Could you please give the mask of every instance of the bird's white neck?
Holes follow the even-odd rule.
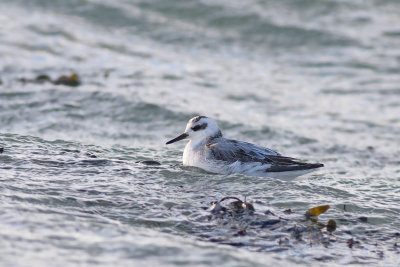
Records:
[[[208,139],[196,139],[194,140],[190,140],[188,144],[187,145],[194,149],[195,149],[200,146],[204,146],[206,144],[207,140]]]
[[[198,161],[197,157],[201,157],[202,155],[198,152],[202,151],[202,147],[206,145],[206,139],[198,139],[194,140],[190,140],[185,147],[182,159],[184,165],[194,166],[194,162]]]

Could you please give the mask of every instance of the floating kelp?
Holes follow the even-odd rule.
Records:
[[[78,150],[77,149],[73,149],[63,148],[60,153],[64,155],[65,154],[76,154],[75,157],[81,157],[85,158],[87,157],[93,159],[97,159],[98,157],[98,156],[91,152]]]
[[[265,211],[261,212],[254,205],[268,206],[267,204],[259,201],[250,201],[250,204],[246,199],[242,200],[238,197],[228,196],[216,201],[211,202],[211,206],[208,210],[212,212],[207,220],[216,220],[216,229],[210,237],[215,241],[220,240],[223,244],[239,245],[252,244],[257,246],[259,239],[253,239],[252,237],[263,235],[265,240],[273,241],[274,239],[281,246],[285,248],[293,246],[302,245],[306,244],[311,246],[316,245],[322,245],[326,247],[332,243],[340,240],[333,232],[337,229],[336,221],[331,219],[326,223],[318,222],[317,217],[323,214],[329,209],[328,205],[314,207],[306,211],[298,212],[288,209],[281,211],[269,208]],[[229,236],[239,238],[244,238],[243,242],[237,242],[225,241],[230,240]],[[341,241],[345,243],[348,239],[342,239]],[[214,235],[219,236],[216,239]],[[306,213],[305,217],[301,216]],[[261,248],[264,245],[260,244]]]
[[[294,213],[291,209],[287,209],[283,211],[285,214],[290,214]]]
[[[360,244],[360,242],[355,240],[352,238],[348,240],[347,243],[347,244],[349,248],[354,248],[352,247],[356,244]]]
[[[42,74],[33,79],[22,78],[18,79],[20,82],[27,83],[32,83],[41,84],[49,82],[55,85],[64,85],[74,87],[81,85],[80,77],[79,77],[77,73],[74,73],[70,75],[62,75],[57,78],[58,79],[52,80],[51,77],[46,74]]]
[[[161,164],[160,162],[152,160],[144,160],[142,161],[138,161],[135,163],[139,163],[150,166],[160,166]]]
[[[364,216],[360,216],[362,217],[358,217],[358,220],[361,222],[368,222],[368,218]]]
[[[246,229],[241,229],[235,234],[233,235],[235,236],[243,236],[247,234]]]
[[[85,155],[91,158],[97,158],[97,156],[91,153],[87,152],[86,153]]]
[[[63,75],[58,78],[54,81],[53,80],[53,84],[58,85],[63,85],[75,87],[80,85],[81,83],[78,74],[74,73],[68,76]]]
[[[323,213],[324,213],[331,207],[328,205],[324,205],[322,206],[318,206],[310,209],[304,214],[308,217],[316,217]]]
[[[331,233],[336,230],[337,224],[336,226],[336,222],[332,219],[329,220],[326,225],[324,223],[318,222],[318,221],[317,217],[322,214],[326,212],[330,207],[329,205],[321,205],[323,206],[318,206],[310,209],[306,211],[305,215],[307,219],[316,224],[317,227],[321,227],[319,228],[322,229],[326,227],[326,230]]]
[[[40,75],[36,77],[35,81],[42,83],[47,82],[51,82],[51,78],[47,75]]]
[[[330,219],[327,224],[326,227],[327,231],[331,233],[336,230],[337,225],[335,221],[332,219]]]
[[[52,82],[51,78],[47,75],[38,75],[37,77],[33,79],[25,78],[20,78],[17,80],[23,83],[30,83],[41,84],[47,82]]]
[[[236,197],[232,197],[228,196],[221,199],[222,200],[212,202],[211,205],[210,211],[214,212],[218,212],[220,211],[224,212],[229,211],[238,212],[242,212],[246,210],[253,211],[255,211],[254,206],[246,201],[246,196],[243,201]],[[223,207],[221,203],[226,200],[236,200],[230,203],[229,204],[229,208]]]

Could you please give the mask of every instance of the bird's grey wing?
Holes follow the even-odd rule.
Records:
[[[207,148],[211,154],[211,156],[218,160],[226,161],[232,163],[237,161],[244,162],[265,162],[265,161],[269,162],[268,157],[273,156],[281,157],[279,153],[275,151],[248,143],[239,141],[222,138],[219,138],[206,145]]]
[[[300,170],[311,169],[320,167],[324,164],[316,163],[304,163],[294,158],[282,156],[278,152],[265,148],[261,147],[245,142],[220,138],[222,139],[207,144],[207,147],[212,156],[217,160],[225,161],[231,163],[238,161],[243,162],[259,162],[263,164],[269,164],[270,166],[267,171],[272,172],[276,172]]]

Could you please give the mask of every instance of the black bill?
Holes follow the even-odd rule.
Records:
[[[189,135],[186,133],[184,133],[175,138],[165,143],[167,144],[167,145],[184,139]]]

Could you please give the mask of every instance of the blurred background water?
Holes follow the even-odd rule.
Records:
[[[270,264],[274,266],[356,264],[399,265],[400,209],[400,3],[394,0],[380,1],[301,0],[297,1],[179,0],[125,0],[111,1],[89,0],[0,0],[0,145],[5,150],[0,156],[0,266],[86,265],[206,265],[237,266]],[[209,174],[195,168],[182,168],[181,159],[184,142],[166,147],[165,142],[183,131],[188,119],[199,114],[216,118],[226,137],[244,140],[272,148],[286,155],[324,163],[326,167],[313,174],[289,181],[241,176],[225,176]],[[211,202],[230,195],[254,199],[255,214],[212,214],[208,209]],[[305,221],[303,215],[308,208],[329,203],[331,209],[319,219],[323,222],[334,218],[338,229],[331,234],[315,229],[315,224]],[[44,74],[53,78],[78,73],[81,84],[75,87],[28,81]],[[161,166],[141,165],[142,160],[157,160]],[[294,213],[290,215],[281,212],[290,208]]]

